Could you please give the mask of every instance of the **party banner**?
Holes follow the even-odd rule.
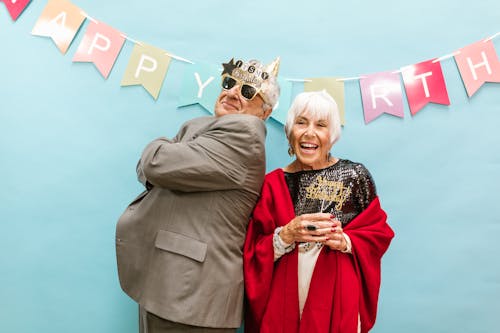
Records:
[[[171,60],[171,58],[166,51],[144,43],[138,42],[134,47],[126,70],[121,82],[121,86],[142,85],[151,95],[155,100],[157,99]]]
[[[200,105],[212,114],[214,113],[214,106],[221,89],[221,81],[220,77],[221,69],[214,65],[200,62],[187,67],[184,72],[183,82],[178,107],[190,105],[198,103]]]
[[[404,114],[402,92],[400,84],[400,79],[398,73],[386,72],[368,75],[364,75],[360,80],[360,85],[365,122],[367,124],[379,116],[383,113],[386,113],[403,118]]]
[[[314,91],[325,90],[333,97],[337,104],[339,110],[341,122],[342,125],[345,125],[345,104],[344,81],[337,81],[338,78],[334,77],[325,77],[323,78],[312,78],[306,79],[306,82],[304,84],[304,91]]]
[[[491,40],[487,41],[480,41],[465,47],[459,50],[459,54],[455,55],[455,59],[468,95],[470,97],[486,82],[500,82],[500,63],[493,44]]]
[[[402,69],[402,75],[411,114],[414,115],[430,102],[447,105],[450,105],[450,103],[440,62],[433,60],[429,60]]]
[[[273,110],[271,114],[271,118],[275,119],[277,121],[282,124],[285,124],[286,122],[288,111],[291,103],[292,87],[292,82],[278,77],[278,83],[280,87],[280,94],[278,102]]]
[[[27,7],[31,0],[3,0],[4,3],[12,19],[12,20],[16,21],[17,19],[24,10]]]
[[[73,62],[93,62],[104,78],[107,78],[120,52],[125,41],[125,39],[121,33],[113,28],[101,22],[91,21],[88,26],[86,33],[73,58]]]
[[[62,53],[65,54],[75,36],[86,17],[81,10],[81,9],[66,0],[49,0],[49,1],[35,25],[32,31],[33,35],[49,37],[52,39]]]

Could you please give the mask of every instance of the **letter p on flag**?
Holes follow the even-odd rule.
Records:
[[[125,38],[122,33],[101,22],[91,21],[88,26],[86,33],[73,58],[73,62],[93,62],[104,78],[107,78],[121,50],[125,40]]]
[[[140,42],[135,45],[124,75],[122,79],[121,86],[142,85],[150,94],[155,100],[158,98],[160,90],[167,72],[171,59],[164,50]]]

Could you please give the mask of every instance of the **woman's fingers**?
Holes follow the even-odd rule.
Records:
[[[332,234],[338,233],[342,233],[342,226],[340,221],[336,220],[332,214],[324,213],[315,213],[311,214],[305,214],[297,216],[286,225],[284,229],[285,234],[281,234],[288,240],[292,240],[296,242],[325,242],[330,239]]]

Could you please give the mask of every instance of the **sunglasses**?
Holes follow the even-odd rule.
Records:
[[[248,100],[252,100],[257,94],[259,91],[258,89],[250,85],[242,83],[241,81],[233,77],[228,75],[224,75],[222,78],[222,82],[221,85],[223,89],[228,90],[232,89],[237,83],[240,87],[240,92],[243,97]]]

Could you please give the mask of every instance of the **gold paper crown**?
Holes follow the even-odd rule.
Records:
[[[278,57],[272,62],[266,66],[265,66],[256,60],[251,60],[247,62],[243,62],[242,60],[237,60],[235,63],[233,58],[227,63],[223,63],[223,71],[220,75],[228,74],[241,81],[246,84],[253,86],[258,89],[261,89],[264,82],[271,79],[276,79],[279,71],[280,58]]]

